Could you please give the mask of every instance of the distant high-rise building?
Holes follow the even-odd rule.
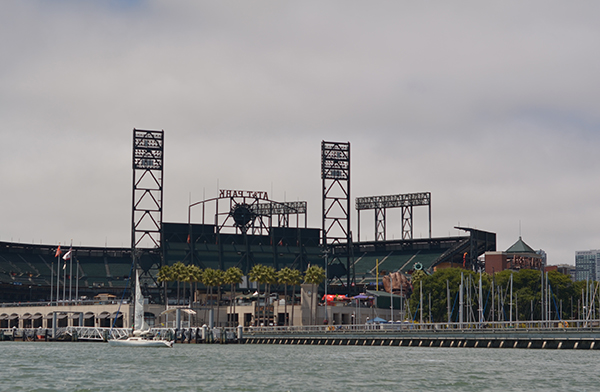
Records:
[[[544,267],[548,265],[547,262],[547,253],[542,249],[540,249],[535,251],[542,259],[542,264]]]
[[[566,264],[560,264],[555,267],[557,267],[557,271],[561,273],[570,277],[572,281],[576,281],[576,268],[574,265]]]
[[[589,250],[585,251],[576,251],[575,260],[576,273],[575,273],[577,282],[578,281],[590,279],[589,280],[595,281],[600,274],[599,267],[600,269],[600,250]]]

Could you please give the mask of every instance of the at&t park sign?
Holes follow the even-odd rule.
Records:
[[[269,200],[268,195],[266,191],[254,191],[234,190],[230,190],[221,189],[219,192],[219,198],[238,197],[243,197],[259,199],[265,200]]]

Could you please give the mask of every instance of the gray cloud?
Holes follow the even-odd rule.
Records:
[[[309,201],[309,224],[320,226],[319,141],[352,141],[353,196],[431,191],[433,195],[433,235],[446,236],[458,222],[498,233],[499,249],[505,249],[518,238],[520,221],[524,238],[532,247],[546,249],[551,263],[573,262],[575,250],[597,248],[599,209],[595,201],[600,189],[593,177],[600,167],[596,151],[599,139],[599,57],[596,48],[600,33],[595,17],[600,7],[596,2],[580,2],[575,6],[558,2],[438,2],[204,2],[186,1],[64,2],[14,2],[3,4],[0,22],[1,43],[0,90],[0,179],[3,183],[0,239],[52,243],[70,240],[88,245],[128,245],[131,192],[131,131],[134,127],[166,130],[165,221],[185,221],[188,201],[216,195],[217,187],[268,190],[273,198]],[[426,229],[420,220],[414,234],[425,235]],[[372,236],[366,224],[360,235]]]

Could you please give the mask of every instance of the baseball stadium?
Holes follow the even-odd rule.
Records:
[[[237,291],[241,295],[251,295],[256,289],[246,276],[254,265],[261,264],[279,270],[285,267],[302,271],[315,264],[327,270],[325,283],[320,286],[319,293],[354,295],[373,289],[383,275],[393,272],[409,275],[418,269],[430,273],[439,268],[458,266],[470,269],[480,267],[478,257],[486,252],[496,250],[496,234],[467,227],[456,227],[463,235],[433,238],[431,234],[431,196],[429,192],[350,198],[351,164],[349,142],[321,142],[321,227],[307,227],[307,203],[302,201],[288,202],[270,199],[265,191],[219,189],[219,196],[189,204],[188,222],[162,222],[164,131],[133,129],[132,169],[131,246],[123,248],[75,246],[59,250],[58,244],[43,245],[30,243],[0,242],[0,300],[4,305],[30,303],[54,304],[98,298],[130,299],[133,272],[139,270],[142,293],[150,304],[166,305],[179,291],[177,282],[158,282],[158,272],[162,266],[171,266],[177,262],[198,267],[225,270],[231,267],[239,267],[245,276]],[[429,235],[425,238],[413,238],[413,211],[416,207],[428,211]],[[401,218],[402,238],[387,239],[388,213],[390,209],[397,209]],[[357,217],[357,239],[361,238],[361,217],[372,232],[373,241],[354,241],[351,229],[351,216]],[[197,299],[206,294],[207,288],[200,283],[195,291]],[[184,284],[185,298],[191,298],[191,285],[186,289]],[[274,286],[272,292],[284,289]],[[231,290],[224,284],[223,291]]]

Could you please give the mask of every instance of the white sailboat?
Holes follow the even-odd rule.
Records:
[[[133,335],[125,339],[113,339],[108,341],[109,345],[114,346],[125,346],[148,347],[173,347],[173,341],[153,339],[149,327],[144,320],[144,298],[141,293],[138,271],[136,269],[135,303],[134,301],[134,322]]]

